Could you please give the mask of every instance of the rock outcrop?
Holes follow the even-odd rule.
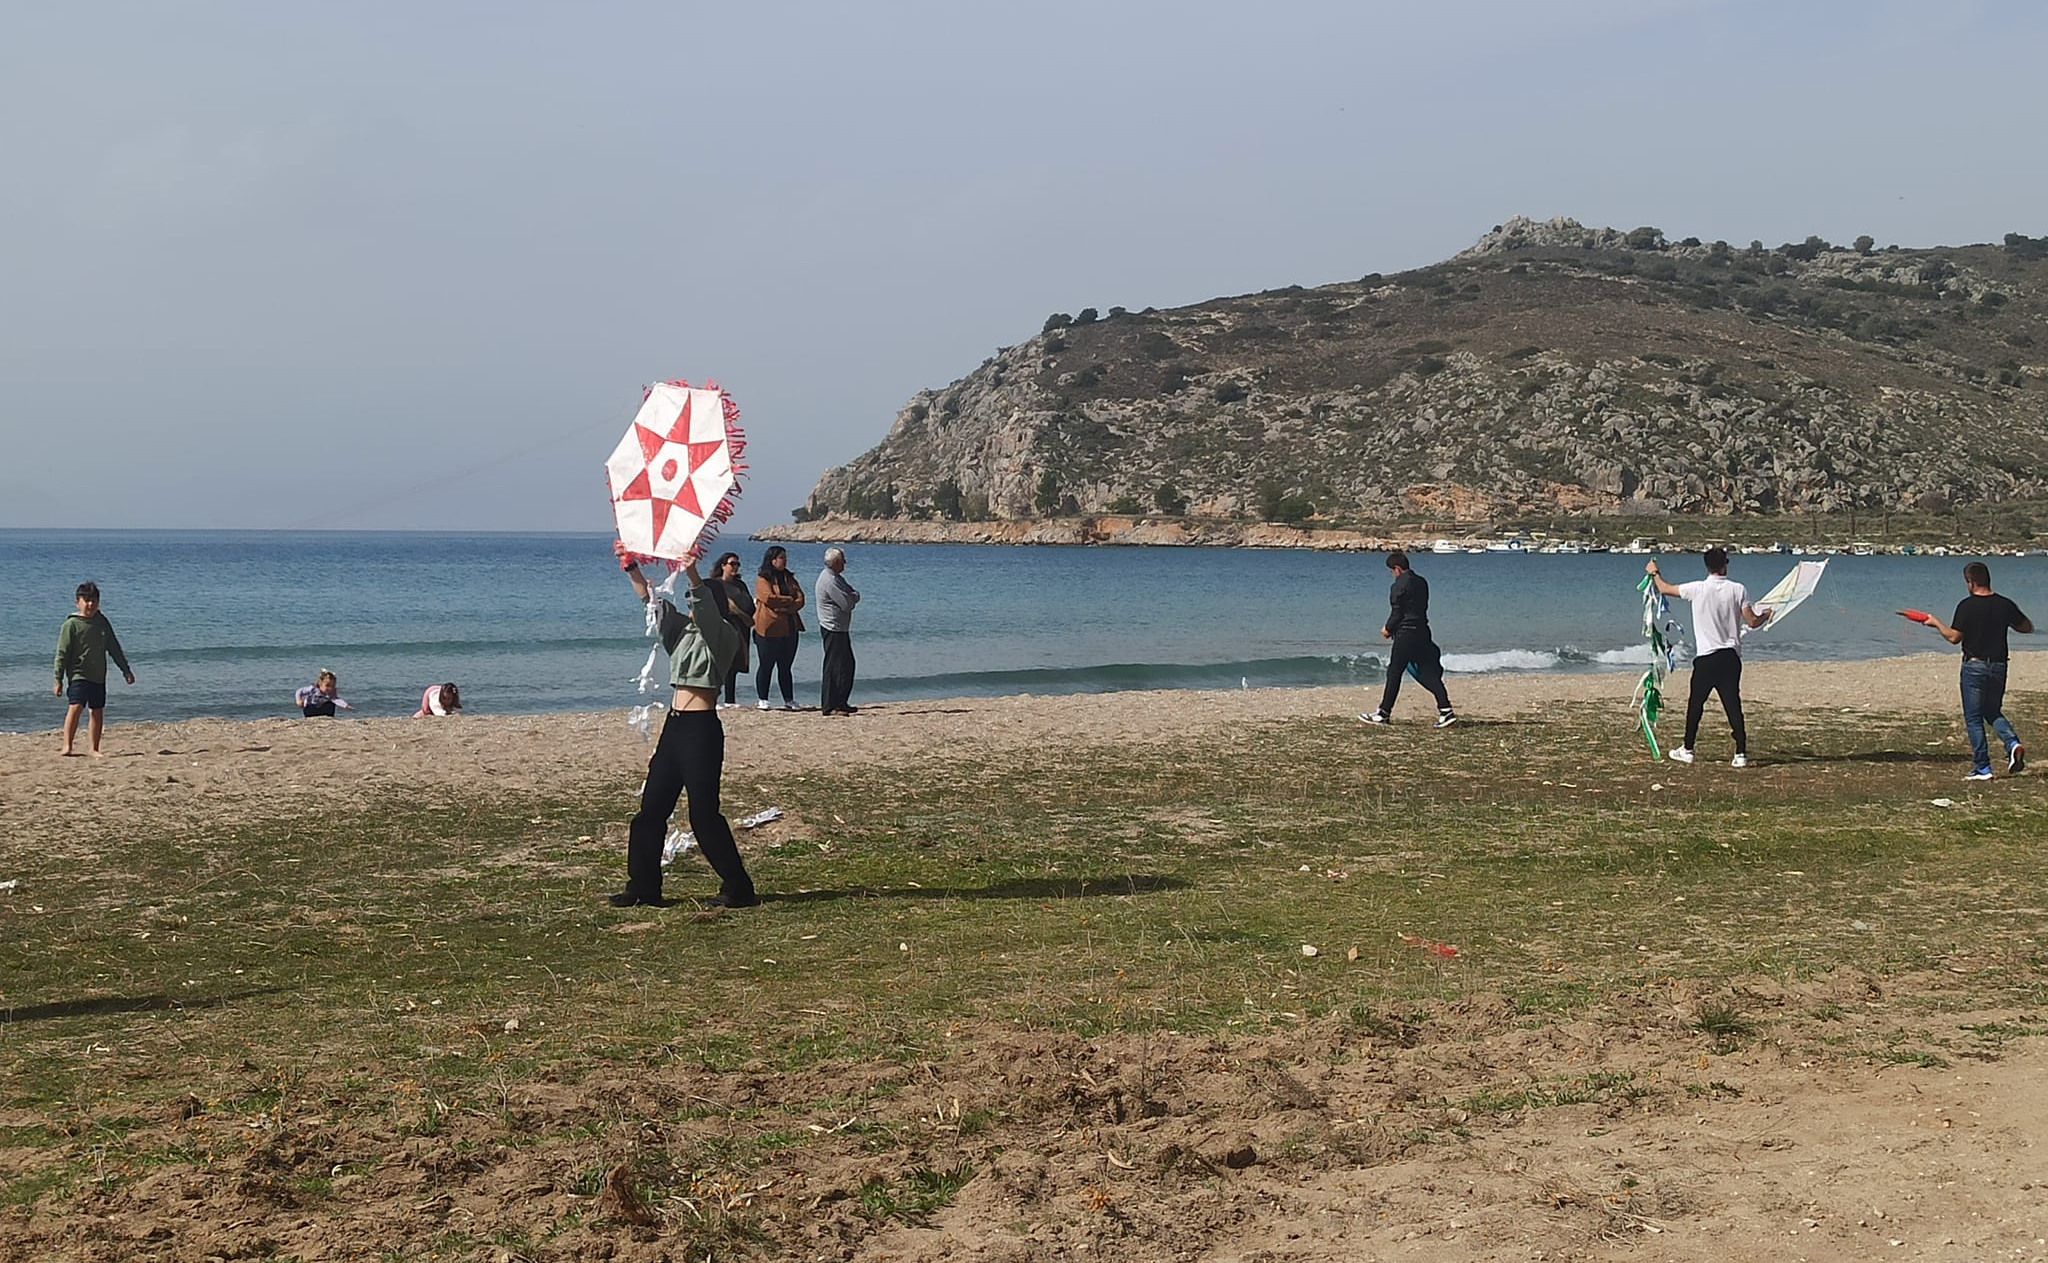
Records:
[[[913,396],[878,447],[820,478],[800,518],[1016,522],[1061,518],[1133,521],[1133,527],[1050,526],[1060,537],[1188,532],[1159,518],[1283,521],[1343,527],[1362,540],[1379,524],[1476,522],[1550,515],[1775,515],[2048,500],[2048,242],[2014,234],[2002,245],[1913,250],[1834,247],[1816,238],[1772,250],[1668,239],[1654,227],[1622,231],[1515,218],[1448,262],[1392,277],[1218,299],[1178,310],[1053,317],[1042,334],[1001,351],[955,383]]]

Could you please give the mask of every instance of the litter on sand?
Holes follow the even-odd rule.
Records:
[[[0,891],[5,891],[12,890],[18,887],[19,883],[19,879],[9,879],[5,881],[0,881]]]
[[[1944,797],[1931,800],[1931,805],[1940,808],[1950,808],[1954,805],[1953,800]]]
[[[780,819],[784,814],[781,809],[771,807],[746,817],[739,821],[740,828],[744,830],[750,830]]]
[[[664,868],[669,867],[673,861],[696,846],[694,835],[690,830],[677,829],[670,832],[665,839],[661,862]]]

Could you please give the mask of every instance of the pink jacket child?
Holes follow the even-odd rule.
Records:
[[[414,718],[451,715],[462,710],[458,689],[454,683],[450,682],[428,687],[423,693],[420,707],[414,714]]]

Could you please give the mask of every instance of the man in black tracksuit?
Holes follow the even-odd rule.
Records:
[[[1359,715],[1364,723],[1383,724],[1389,722],[1404,673],[1413,673],[1418,683],[1433,695],[1439,708],[1435,727],[1444,728],[1457,721],[1444,684],[1440,649],[1432,639],[1428,618],[1428,586],[1424,578],[1410,570],[1406,553],[1397,550],[1388,555],[1385,563],[1394,576],[1390,591],[1390,614],[1381,631],[1382,638],[1392,641],[1383,697],[1377,710]]]

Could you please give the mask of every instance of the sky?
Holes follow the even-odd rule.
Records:
[[[1022,3],[423,3],[0,3],[0,527],[609,530],[602,464],[651,380],[715,378],[738,400],[753,447],[738,529],[785,522],[821,473],[877,444],[912,393],[956,380],[1060,311],[1174,306],[1223,295],[1391,272],[1444,259],[1514,213],[1705,239],[1955,244],[2047,233],[2048,7],[2031,0],[1550,0],[1546,2],[1026,0]]]

